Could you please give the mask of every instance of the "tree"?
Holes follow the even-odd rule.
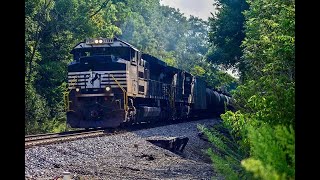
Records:
[[[26,83],[32,83],[34,79],[33,79],[36,73],[35,67],[37,66],[37,62],[41,61],[41,56],[39,53],[39,46],[46,24],[51,20],[50,13],[54,6],[54,1],[50,0],[30,0],[26,2],[25,7],[26,7],[25,26],[26,27],[25,32],[26,36],[25,37],[25,65],[26,63],[25,72]]]
[[[121,23],[128,13],[124,3],[120,2],[114,2],[107,0],[94,0],[90,1],[78,0],[59,0],[55,1],[49,0],[27,0],[25,6],[26,12],[25,21],[26,25],[25,36],[25,66],[26,112],[26,133],[32,133],[48,131],[52,131],[55,125],[60,126],[56,122],[56,120],[64,122],[65,118],[65,113],[63,108],[62,85],[66,80],[67,76],[67,64],[72,61],[70,51],[75,44],[83,40],[87,37],[112,37],[117,34],[121,34],[121,29],[116,25]]]
[[[30,0],[25,3],[26,14],[25,17],[25,77],[25,131],[26,134],[35,133],[41,131],[41,126],[49,117],[48,111],[48,107],[46,101],[43,96],[38,93],[34,87],[35,81],[37,77],[38,73],[39,63],[43,59],[39,51],[40,46],[45,29],[47,24],[51,19],[50,12],[54,6],[54,1],[50,0]]]
[[[212,14],[212,17],[209,17],[209,24],[210,28],[209,33],[209,38],[210,48],[207,54],[207,59],[213,63],[219,65],[227,69],[230,68],[235,67],[239,69],[240,73],[243,73],[245,68],[245,63],[241,59],[243,52],[243,48],[240,46],[245,36],[244,33],[244,18],[243,11],[249,8],[246,0],[217,0],[214,4],[218,11],[216,14]]]
[[[230,174],[248,178],[253,176],[260,179],[295,179],[295,71],[295,2],[290,0],[285,1],[269,0],[262,1],[248,0],[250,8],[244,12],[245,18],[245,38],[242,44],[243,52],[243,58],[247,66],[244,73],[242,82],[233,93],[237,108],[236,112],[227,111],[222,117],[224,126],[228,128],[233,137],[232,140],[224,140],[221,144],[221,139],[218,135],[217,131],[212,132],[206,131],[207,136],[211,136],[212,142],[220,142],[220,152],[229,153],[223,158],[218,159],[214,153],[210,154],[213,160],[217,160],[221,165],[230,164],[227,168]],[[230,152],[230,148],[225,148],[231,142],[238,145],[236,149]],[[236,152],[241,152],[235,156]],[[237,161],[232,161],[235,157]]]

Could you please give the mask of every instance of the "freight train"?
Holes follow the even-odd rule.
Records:
[[[115,127],[143,123],[150,123],[158,121],[166,121],[179,120],[198,117],[210,116],[222,113],[229,104],[231,97],[214,90],[206,85],[204,80],[187,72],[168,65],[163,61],[149,54],[143,53],[127,42],[115,37],[116,38],[89,38],[84,41],[77,44],[70,52],[73,56],[73,60],[68,66],[68,88],[65,94],[65,105],[67,113],[67,123],[70,127],[79,128]]]

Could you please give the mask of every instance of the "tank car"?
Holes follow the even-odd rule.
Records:
[[[73,60],[68,66],[68,92],[65,97],[67,116],[67,124],[74,128],[79,128],[116,127],[122,125],[128,125],[147,122],[174,120],[200,116],[211,112],[220,113],[224,107],[224,103],[228,102],[227,96],[218,93],[208,88],[203,80],[184,71],[167,65],[166,63],[151,55],[143,53],[129,43],[117,38],[89,38],[84,41],[77,44],[70,52],[73,56]]]

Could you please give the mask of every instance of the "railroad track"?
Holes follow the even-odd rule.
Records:
[[[110,131],[109,131],[102,129],[100,130],[89,130],[83,131],[85,130],[79,131],[72,131],[61,133],[54,133],[42,134],[25,136],[25,148],[28,148],[34,146],[40,145],[51,144],[55,143],[68,141],[85,138],[102,136],[109,135],[111,135]]]
[[[29,148],[35,146],[41,145],[52,144],[62,142],[70,141],[78,139],[93,137],[104,136],[108,135],[108,136],[117,134],[125,132],[152,128],[161,126],[165,126],[173,124],[182,123],[181,121],[172,121],[168,122],[160,122],[152,124],[148,123],[133,125],[125,128],[105,129],[84,130],[70,131],[59,133],[49,133],[45,134],[29,135],[25,136],[25,148]],[[187,120],[182,122],[188,122],[193,121],[195,120]]]

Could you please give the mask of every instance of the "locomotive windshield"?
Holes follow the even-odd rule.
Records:
[[[113,55],[113,56],[121,58],[129,61],[131,59],[134,57],[134,53],[130,51],[132,50],[131,49],[127,47],[93,47],[95,48],[90,48],[76,49],[74,53],[74,59],[75,61],[79,61],[81,57],[98,56],[109,56]]]

